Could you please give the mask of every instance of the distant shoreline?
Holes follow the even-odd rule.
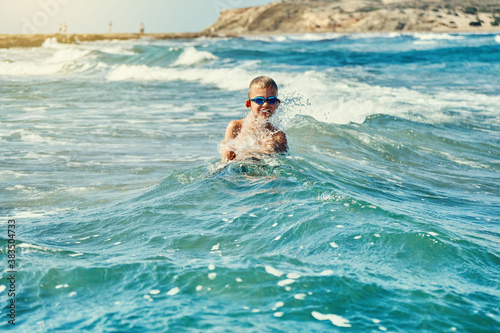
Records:
[[[23,34],[0,34],[0,48],[23,47],[41,47],[45,41],[50,38],[55,38],[60,43],[75,44],[80,42],[109,40],[123,40],[146,39],[162,40],[167,39],[192,39],[202,37],[217,37],[217,35],[203,32],[196,33],[153,33],[145,34],[141,37],[140,33],[115,33],[93,34]]]
[[[142,37],[137,33],[74,34],[66,34],[68,35],[59,34],[0,34],[0,49],[4,48],[21,47],[41,47],[46,40],[54,37],[58,43],[71,44],[77,44],[81,42],[120,40],[138,40],[142,39],[149,40],[163,40],[186,39],[192,39],[204,37],[211,38],[239,38],[253,36],[291,35],[306,34],[306,32],[274,32],[252,33],[230,34],[217,34],[202,32],[196,33],[156,33],[144,34]],[[337,33],[342,34],[348,34],[365,33],[369,34],[392,33],[410,34],[415,33],[433,33],[437,34],[444,33],[462,34],[471,33],[485,34],[492,33],[500,33],[500,31],[442,31],[438,32],[424,31],[381,31],[359,32],[341,32],[337,31],[313,32],[311,34]]]
[[[283,35],[314,33],[399,33],[403,34],[420,33],[500,33],[500,5],[493,0],[345,0],[277,0],[267,5],[223,10],[217,21],[202,31],[189,33],[149,33],[142,36],[138,33],[68,34],[35,34],[31,35],[13,34],[0,34],[0,48],[21,47],[40,47],[48,38],[54,38],[60,43],[76,43],[89,41],[112,40],[152,39],[152,40],[232,37]]]

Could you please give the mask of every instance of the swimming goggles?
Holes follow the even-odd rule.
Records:
[[[267,98],[261,97],[255,97],[254,99],[250,99],[250,101],[252,101],[259,105],[263,105],[266,101],[271,105],[274,105],[278,100],[279,99],[275,96],[271,96]]]

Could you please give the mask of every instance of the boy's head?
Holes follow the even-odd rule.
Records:
[[[254,97],[251,96],[252,89],[255,87],[262,88],[270,88],[274,89],[276,97],[278,93],[278,87],[275,81],[271,78],[267,76],[258,76],[251,81],[249,85],[249,91],[248,93],[249,99]]]
[[[255,78],[250,82],[248,96],[249,98],[246,102],[246,107],[251,109],[251,113],[256,117],[270,118],[274,113],[281,101],[277,99],[278,89],[276,82],[272,78],[265,76],[260,76]]]

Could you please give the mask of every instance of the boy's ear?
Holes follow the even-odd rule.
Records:
[[[251,101],[250,100],[246,100],[245,106],[248,108],[252,107],[251,106]]]

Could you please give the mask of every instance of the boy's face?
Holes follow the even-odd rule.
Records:
[[[271,105],[267,100],[261,105],[249,100],[258,97],[262,97],[267,98],[272,96],[276,96],[277,93],[276,90],[271,87],[267,88],[262,88],[254,86],[250,91],[250,99],[246,101],[246,107],[251,109],[251,113],[257,118],[266,119],[270,118],[278,107],[280,102],[279,99],[275,104]]]

